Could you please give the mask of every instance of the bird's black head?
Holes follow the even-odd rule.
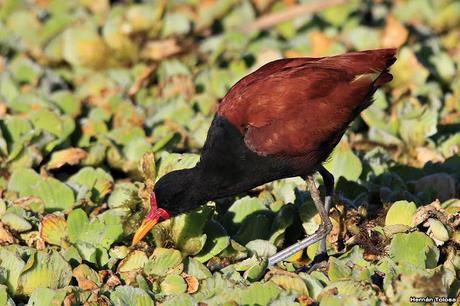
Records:
[[[154,189],[158,207],[164,209],[172,216],[178,215],[185,212],[192,210],[202,204],[206,201],[205,197],[199,183],[201,179],[198,171],[194,168],[190,169],[178,170],[169,173],[160,178],[156,183]]]
[[[201,173],[196,167],[191,169],[180,170],[171,172],[162,177],[155,185],[154,190],[150,197],[150,209],[139,228],[134,235],[132,243],[134,245],[140,241],[158,222],[191,210],[197,207],[201,204],[205,202],[206,197],[199,186],[202,186],[199,173]]]

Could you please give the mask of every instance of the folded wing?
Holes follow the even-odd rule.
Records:
[[[395,60],[395,49],[383,49],[343,54],[339,56],[320,58],[302,58],[278,60],[263,66],[234,85],[219,106],[218,115],[224,117],[244,134],[244,141],[251,150],[261,155],[278,155],[299,156],[319,149],[327,142],[334,147],[352,120],[365,108],[370,105],[372,95],[378,87],[390,81],[392,77],[388,70]]]

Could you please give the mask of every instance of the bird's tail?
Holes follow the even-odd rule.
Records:
[[[375,72],[382,72],[389,68],[396,60],[396,50],[398,49],[393,48],[383,49],[369,50],[356,52],[352,52],[328,58],[321,59],[322,62],[330,60],[335,63],[346,67],[351,72],[356,75],[365,74]]]
[[[365,78],[372,85],[366,97],[353,112],[355,116],[372,104],[373,100],[372,97],[376,90],[381,86],[391,81],[393,77],[389,72],[389,68],[396,60],[396,49],[392,48],[393,49],[382,49],[348,53],[341,56],[339,56],[343,62],[355,76],[353,82]]]
[[[323,67],[327,67],[329,65],[335,67],[339,66],[346,69],[350,73],[355,76],[356,80],[363,78],[371,78],[377,88],[378,87],[392,80],[392,76],[387,69],[396,61],[396,57],[395,57],[397,49],[393,48],[388,49],[381,49],[352,52],[331,57],[327,57],[320,60],[319,61]]]

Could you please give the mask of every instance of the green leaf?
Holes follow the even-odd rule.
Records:
[[[269,213],[261,212],[257,212],[252,214],[245,219],[241,225],[233,239],[239,243],[244,245],[253,240],[258,239],[263,239],[265,240],[269,238],[269,233],[265,230],[270,227],[272,223],[272,217],[269,211],[266,211]]]
[[[42,75],[42,71],[41,67],[27,58],[21,57],[16,57],[10,64],[10,70],[15,78],[18,82],[27,83],[34,83],[38,82],[38,78]]]
[[[98,286],[102,285],[101,284],[98,273],[87,265],[85,264],[81,264],[74,268],[72,272],[72,276],[77,279],[78,284],[81,286],[81,284],[85,281],[89,281],[93,283]]]
[[[38,128],[48,132],[53,135],[57,137],[61,137],[64,132],[64,128],[63,123],[61,119],[58,114],[48,109],[44,108],[39,108],[38,110],[30,114],[30,120],[36,129]]]
[[[123,148],[123,152],[126,157],[130,161],[136,162],[140,160],[145,153],[150,152],[152,151],[152,147],[143,137],[141,138],[136,138],[132,140]]]
[[[12,78],[10,74],[0,74],[0,95],[6,99],[6,101],[10,107],[14,105],[11,102],[19,95],[19,87],[16,83]]]
[[[195,259],[202,263],[207,261],[214,256],[218,254],[226,248],[230,243],[230,238],[225,230],[220,223],[215,220],[211,219],[207,223],[204,229],[207,237],[205,244],[202,249],[194,258]]]
[[[61,90],[53,93],[50,98],[51,101],[60,108],[61,111],[70,116],[73,118],[80,114],[81,108],[81,102],[73,96],[72,92],[65,90]]]
[[[268,241],[260,239],[256,239],[251,241],[246,244],[246,248],[259,257],[269,257],[275,254],[277,250],[277,249],[273,244]]]
[[[128,21],[133,28],[133,31],[136,32],[147,31],[154,27],[160,16],[161,9],[154,5],[146,3],[147,4],[139,4],[131,5],[126,13],[126,17]]]
[[[190,295],[186,294],[179,294],[173,296],[165,302],[162,304],[165,306],[173,306],[177,305],[186,306],[192,306],[196,305],[196,302],[195,301]]]
[[[430,236],[434,239],[437,245],[442,245],[444,241],[445,242],[449,240],[449,233],[446,228],[442,222],[438,220],[433,218],[429,218],[428,220],[429,226],[429,230],[428,232]]]
[[[18,36],[23,43],[30,47],[39,44],[40,35],[39,35],[42,25],[34,12],[27,10],[17,10],[9,14],[6,20],[6,25],[14,34]],[[24,22],[20,22],[21,19]]]
[[[194,167],[199,160],[200,156],[196,154],[184,154],[170,153],[164,152],[161,157],[158,170],[157,179],[170,172],[175,170],[179,170]]]
[[[324,288],[323,292],[325,293],[321,295],[321,304],[330,305],[344,305],[341,303],[346,303],[346,305],[371,305],[375,306],[379,305],[377,297],[375,292],[371,286],[368,283],[351,280],[338,280],[333,282]]]
[[[162,32],[162,36],[165,37],[172,35],[184,34],[190,31],[190,23],[187,17],[183,14],[178,12],[178,13],[167,13],[164,19],[164,24]]]
[[[0,305],[10,306],[14,306],[16,305],[11,297],[8,295],[7,290],[8,288],[4,285],[0,285]]]
[[[120,273],[133,271],[143,269],[145,265],[148,261],[148,259],[147,255],[143,252],[139,250],[134,250],[134,251],[128,254],[128,256],[121,261],[118,266],[118,270]]]
[[[197,302],[201,302],[209,304],[222,304],[227,301],[231,299],[235,299],[237,297],[234,293],[233,288],[237,287],[236,283],[228,279],[226,279],[219,273],[214,273],[213,277],[203,280],[199,288],[198,292],[194,294],[194,298]]]
[[[331,306],[352,305],[361,306],[370,305],[367,302],[361,301],[356,297],[350,295],[346,296],[341,295],[333,296],[328,295],[328,296],[323,297],[321,300],[321,305],[324,306]]]
[[[347,180],[356,181],[361,174],[362,170],[362,166],[361,162],[358,157],[354,154],[350,148],[346,137],[343,137],[342,139],[336,147],[327,162],[323,164],[325,168],[331,172],[337,180],[341,176],[345,177]]]
[[[419,232],[405,234],[401,233],[395,235],[392,240],[390,245],[389,256],[396,262],[402,264],[406,264],[421,268],[426,268],[430,269],[436,267],[440,254],[438,249],[434,243],[433,240],[423,233]]]
[[[280,247],[284,241],[285,235],[285,230],[293,224],[295,216],[297,212],[293,204],[288,204],[282,206],[282,207],[275,217],[273,223],[271,227],[271,235],[269,240],[274,246]]]
[[[306,285],[308,289],[308,295],[314,299],[318,299],[319,294],[320,294],[324,287],[323,283],[311,275],[303,272],[298,275],[302,278]]]
[[[129,33],[123,32],[123,26],[127,25],[123,19],[124,8],[120,7],[114,7],[111,11],[102,30],[104,40],[108,46],[115,54],[116,58],[122,61],[133,61],[137,59],[139,50],[138,45],[130,39]],[[134,17],[130,24],[134,32],[143,30],[147,27],[148,28],[149,24],[153,22],[153,18],[149,18],[148,20],[142,19],[136,19]],[[145,9],[151,7],[146,5],[147,6],[143,6],[144,10],[140,9],[141,16],[145,16],[150,11]],[[133,15],[132,11],[133,7],[131,6],[127,13],[128,18]],[[139,16],[138,12],[137,8],[135,16]]]
[[[454,28],[454,27],[458,26],[458,20],[460,17],[460,3],[454,1],[442,3],[444,4],[434,17],[434,18],[430,19],[430,23],[436,31],[440,31]]]
[[[106,250],[110,249],[111,244],[115,242],[122,235],[123,231],[121,219],[117,212],[112,210],[107,211],[99,215],[94,219],[90,221],[84,211],[80,209],[75,209],[69,215],[67,220],[68,234],[70,242],[78,244],[75,246],[79,247],[79,243],[84,242],[97,247],[98,246]]]
[[[183,293],[187,290],[187,285],[185,281],[181,276],[174,274],[168,274],[165,278],[161,283],[160,285],[161,289],[161,292],[167,294],[178,294]]]
[[[128,286],[119,286],[114,289],[110,294],[110,298],[114,305],[115,306],[129,306],[133,305],[140,306],[153,306],[155,305],[152,299],[146,292],[141,289]]]
[[[8,160],[12,160],[18,157],[18,156],[23,150],[25,145],[27,145],[32,139],[36,135],[29,120],[24,118],[12,117],[8,117],[3,121],[4,127],[5,139],[7,143],[7,149],[5,153],[8,153]]]
[[[91,200],[97,203],[103,200],[106,195],[111,191],[113,183],[113,179],[111,175],[102,169],[100,168],[84,167],[71,177],[67,181],[69,185],[77,186],[81,189],[82,188],[86,188],[87,190],[91,190],[92,194]]]
[[[350,277],[352,272],[352,269],[345,264],[347,263],[343,260],[336,259],[335,257],[330,257],[329,259],[329,263],[328,276],[331,281],[334,281]]]
[[[202,7],[198,10],[199,18],[197,18],[195,26],[200,29],[206,28],[210,26],[214,20],[219,18],[226,13],[233,4],[231,0],[224,0],[222,1],[218,1]]]
[[[437,74],[445,81],[450,81],[455,75],[455,65],[453,61],[449,55],[443,52],[439,52],[430,58],[430,62],[435,66]],[[457,10],[460,10],[460,5],[457,5]]]
[[[182,255],[178,250],[161,248],[156,248],[151,256],[144,269],[147,274],[151,274],[161,276],[163,276],[174,271],[179,274],[183,269],[179,267],[182,265]]]
[[[364,259],[364,249],[357,245],[351,248],[351,249],[340,256],[339,259],[343,261],[350,261],[352,262],[354,266],[367,267],[369,266],[369,262]]]
[[[333,6],[329,8],[322,10],[319,15],[326,21],[336,27],[339,27],[343,25],[347,20],[355,7],[357,1],[351,1],[339,6]]]
[[[41,237],[48,243],[56,245],[62,245],[66,239],[67,233],[67,223],[63,215],[51,214],[46,216],[42,219],[41,226]]]
[[[429,108],[425,106],[420,106],[417,102],[416,106],[411,106],[406,109],[401,111],[401,118],[400,122],[399,133],[404,141],[409,144],[415,146],[422,146],[425,142],[427,137],[434,135],[437,131],[437,126],[438,116],[437,111],[433,107]]]
[[[18,192],[20,196],[36,196],[42,199],[45,205],[45,211],[48,212],[66,210],[72,207],[74,203],[74,195],[72,190],[66,185],[51,177],[43,178],[31,169],[17,169],[12,175],[7,186],[9,190]]]
[[[376,49],[380,47],[380,39],[378,30],[370,27],[362,26],[353,27],[346,32],[346,37],[353,47],[357,50],[361,50]],[[337,7],[337,9],[343,9],[338,7]]]
[[[397,60],[393,66],[391,67],[391,71],[393,76],[393,80],[389,83],[392,88],[413,87],[417,87],[425,85],[426,80],[429,75],[429,71],[419,62],[414,52],[409,46],[405,46],[399,50],[399,54],[397,56]]]
[[[13,213],[6,212],[1,218],[1,221],[15,231],[19,232],[23,232],[28,231],[32,229],[32,225],[26,220],[22,217]]]
[[[87,216],[85,212],[81,209],[77,209],[72,211],[69,215],[67,219],[68,227],[68,234],[70,241],[74,243],[78,241],[79,239],[80,234],[85,230],[89,223],[88,217]]]
[[[100,263],[98,253],[99,250],[96,247],[89,243],[84,242],[80,242],[77,244],[75,244],[75,249],[77,250],[79,258],[76,259],[79,259],[84,260],[88,262],[96,264]]]
[[[49,253],[39,251],[30,256],[18,280],[18,293],[30,296],[36,288],[46,287],[44,288],[57,289],[62,288],[69,285],[72,276],[72,272],[70,266],[57,251],[52,251]]]
[[[206,240],[206,234],[203,234],[204,227],[212,212],[211,208],[207,206],[202,206],[202,207],[194,211],[184,214],[179,215],[171,220],[171,236],[177,248],[187,255],[194,255],[200,252],[204,245]]]
[[[184,272],[188,274],[193,276],[199,280],[205,279],[210,277],[212,276],[211,272],[207,269],[207,267],[193,257],[187,257],[184,261]]]
[[[117,208],[125,206],[133,199],[133,196],[138,194],[138,187],[135,185],[131,183],[123,182],[119,182],[121,183],[116,183],[114,188],[112,192],[111,192],[107,202],[110,208]]]
[[[6,275],[0,273],[0,283],[7,285],[9,293],[13,295],[16,295],[19,286],[18,281],[21,272],[25,265],[25,263],[21,257],[15,252],[10,251],[4,248],[0,248],[0,267],[6,270]]]
[[[270,282],[274,283],[288,292],[303,295],[308,295],[308,289],[305,283],[298,275],[292,274],[275,274],[270,278]]]
[[[82,258],[77,248],[73,246],[71,246],[66,249],[61,249],[60,253],[64,259],[72,265],[72,267],[77,266],[77,265],[82,263]]]
[[[264,205],[261,200],[257,198],[253,198],[246,196],[234,202],[225,214],[224,217],[224,225],[231,233],[236,231],[243,221],[245,219],[250,215],[256,212],[261,211],[268,210]]]
[[[280,295],[281,291],[279,287],[272,282],[267,282],[265,283],[254,283],[248,288],[240,291],[237,297],[239,305],[268,305],[271,301],[275,299]]]
[[[91,68],[101,68],[107,66],[110,57],[109,50],[103,39],[99,35],[95,29],[89,26],[80,26],[69,27],[63,34],[63,53],[64,59],[72,65]]]
[[[400,224],[411,226],[412,224],[412,218],[416,210],[416,205],[414,202],[402,201],[398,201],[393,203],[387,213],[385,220],[385,226],[391,225]]]
[[[258,261],[253,265],[246,270],[243,275],[244,278],[251,282],[254,282],[259,280],[263,277],[268,266],[268,260],[269,259],[265,258],[263,259]]]
[[[62,305],[67,293],[66,290],[55,290],[48,288],[36,288],[32,293],[30,297],[27,305],[34,306],[41,306],[58,305]]]

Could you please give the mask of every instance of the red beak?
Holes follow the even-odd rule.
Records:
[[[149,212],[143,221],[141,225],[135,234],[132,241],[132,245],[136,244],[146,236],[149,231],[153,228],[155,224],[157,224],[160,218],[165,220],[170,218],[169,214],[163,209],[157,207],[156,197],[153,191],[150,198],[151,207]]]

